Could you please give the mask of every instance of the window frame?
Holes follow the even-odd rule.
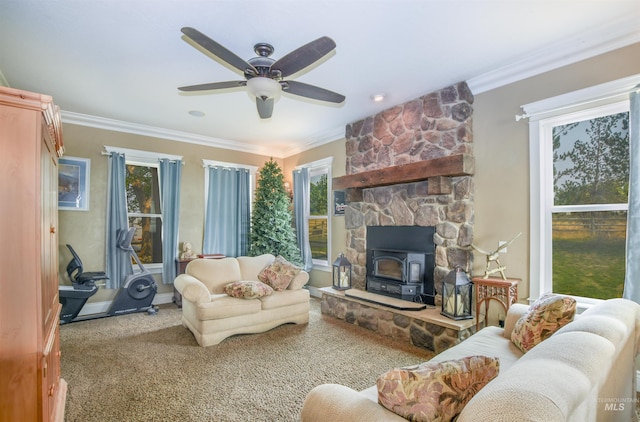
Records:
[[[159,189],[160,187],[161,179],[159,168],[160,160],[165,159],[177,161],[183,161],[183,156],[147,151],[130,149],[110,146],[105,146],[105,155],[111,154],[113,152],[125,155],[125,165],[135,165],[151,167],[156,167],[158,170],[158,177]],[[164,262],[148,264],[144,263],[144,267],[151,273],[162,273]],[[161,212],[160,217],[164,227],[164,221],[162,218],[162,190],[160,189],[160,206]],[[128,221],[130,214],[127,208],[127,221]],[[135,265],[134,267],[134,272],[140,271]],[[164,244],[162,246],[164,249]]]
[[[640,74],[521,106],[526,114],[515,117],[517,121],[524,117],[529,119],[530,213],[530,269],[529,278],[530,294],[529,301],[533,302],[546,292],[552,291],[552,230],[551,221],[552,211],[601,211],[628,210],[628,204],[603,204],[560,206],[554,206],[553,173],[553,143],[551,137],[552,127],[575,121],[584,120],[608,114],[629,111],[629,93],[640,81]],[[585,308],[602,300],[575,296],[579,304]]]
[[[332,255],[332,247],[331,249],[332,238],[331,234],[332,230],[332,220],[331,216],[332,198],[332,171],[333,157],[327,157],[327,158],[315,161],[298,166],[294,169],[308,168],[309,172],[309,184],[311,181],[311,177],[323,174],[327,174],[327,212],[326,217],[306,215],[305,218],[305,223],[308,227],[308,221],[311,219],[326,219],[327,223],[327,260],[312,259],[313,267],[314,270],[328,271],[332,271],[332,263],[330,258]],[[310,204],[310,197],[304,199]],[[308,190],[310,195],[311,190],[310,185]]]
[[[146,162],[142,162],[138,160],[128,160],[125,153],[125,166],[134,166],[152,168],[156,169],[158,189],[160,192],[160,185],[159,162],[152,163]],[[159,218],[162,226],[162,230],[164,230],[164,221],[162,211],[162,202],[160,198],[159,209],[160,207],[160,213],[148,213],[130,212],[127,207],[127,222],[132,218],[140,217],[155,218]],[[163,262],[149,263],[144,263],[145,268],[158,270],[162,271]],[[161,242],[161,247],[164,248],[164,246]],[[161,193],[158,193],[161,197]]]

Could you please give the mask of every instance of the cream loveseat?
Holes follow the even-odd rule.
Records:
[[[542,421],[547,422],[584,421],[635,421],[636,381],[636,359],[639,330],[640,305],[624,299],[610,299],[588,309],[543,341],[524,353],[511,342],[511,333],[517,320],[529,310],[528,305],[516,304],[509,309],[504,328],[492,327],[484,328],[466,340],[434,357],[431,362],[441,362],[476,355],[499,357],[499,374],[471,398],[458,417],[457,422],[476,421]],[[325,384],[316,387],[307,394],[301,413],[302,422],[338,421],[403,421],[406,420],[378,404],[377,386],[358,392],[345,386],[334,384]]]
[[[173,284],[182,296],[182,322],[194,335],[200,346],[211,346],[219,343],[227,337],[238,334],[260,333],[287,323],[305,324],[309,321],[310,297],[308,290],[301,288],[308,282],[309,276],[307,272],[300,270],[284,290],[277,290],[261,297],[251,298],[232,297],[225,292],[225,287],[235,282],[247,282],[257,284],[259,274],[274,263],[275,258],[271,253],[254,257],[246,257],[215,259],[195,259],[187,265],[185,274],[178,275]]]

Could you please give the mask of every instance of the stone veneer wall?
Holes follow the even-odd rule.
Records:
[[[457,330],[453,329],[395,312],[391,309],[366,305],[355,301],[326,294],[322,294],[321,307],[322,314],[331,316],[351,324],[357,325],[398,341],[404,342],[439,353],[463,341],[475,333],[475,323],[470,327]]]
[[[472,110],[473,96],[466,83],[462,82],[386,110],[360,121],[348,125],[346,129],[346,174],[352,174],[462,153],[473,155]],[[404,225],[435,226],[436,266],[434,277],[437,291],[441,294],[441,285],[443,277],[457,266],[470,271],[472,256],[469,246],[473,238],[473,176],[451,177],[452,185],[451,194],[431,195],[427,193],[427,181],[364,189],[361,202],[349,202],[345,212],[345,226],[347,230],[347,245],[345,254],[352,264],[352,286],[366,291],[366,226],[381,225]]]

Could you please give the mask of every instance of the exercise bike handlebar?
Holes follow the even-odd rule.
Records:
[[[138,266],[143,273],[148,271],[144,267],[137,254],[132,246],[132,241],[137,228],[131,227],[126,230],[120,230],[118,237],[117,247],[128,252],[132,255]]]
[[[128,251],[133,250],[131,245],[136,229],[135,227],[131,227],[126,230],[122,230],[119,232],[117,245],[120,249]]]

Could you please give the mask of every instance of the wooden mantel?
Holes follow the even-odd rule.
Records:
[[[337,190],[370,188],[428,180],[435,183],[429,183],[429,194],[447,193],[451,186],[448,177],[470,175],[474,173],[474,157],[467,154],[458,154],[449,156],[389,167],[381,169],[366,171],[355,174],[332,178],[332,189]]]

